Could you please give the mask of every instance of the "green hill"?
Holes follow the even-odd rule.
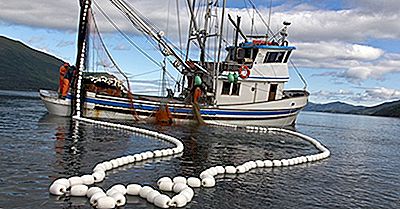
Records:
[[[400,117],[400,99],[399,101],[389,102],[388,102],[372,107],[365,108],[365,109],[359,112],[361,114],[379,116],[385,116],[396,117]]]
[[[334,113],[355,114],[370,115],[377,116],[396,117],[400,117],[400,99],[399,101],[387,102],[373,107],[357,106],[352,105],[341,102],[335,102],[324,104],[318,104],[310,102],[304,109],[306,111],[325,112]]]
[[[38,90],[39,88],[54,89],[58,89],[58,70],[63,61],[55,57],[31,48],[23,43],[1,36],[0,37],[0,89],[5,90]]]

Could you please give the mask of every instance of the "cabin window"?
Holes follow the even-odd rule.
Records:
[[[276,98],[277,88],[278,84],[272,84],[271,83],[268,97],[268,101],[272,101],[276,100]]]
[[[250,57],[254,60],[255,60],[258,53],[258,48],[254,48],[252,52],[252,57]]]
[[[284,61],[284,63],[287,63],[292,51],[288,51],[286,54]]]
[[[234,57],[233,48],[227,48],[228,54],[226,58],[226,61],[230,61],[234,60],[234,59],[233,55]]]
[[[231,95],[239,95],[240,89],[240,83],[233,83],[232,88],[232,90]]]
[[[244,59],[246,54],[246,50],[242,48],[238,48],[237,51],[236,58],[239,60]]]
[[[264,60],[264,63],[281,63],[284,57],[285,52],[268,52]]]
[[[238,96],[240,91],[240,83],[235,83],[223,82],[221,95],[233,95]]]
[[[223,82],[222,90],[221,95],[229,95],[230,91],[230,89],[231,83],[227,82]]]

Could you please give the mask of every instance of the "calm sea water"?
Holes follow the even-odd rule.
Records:
[[[400,208],[400,119],[391,118],[302,112],[295,129],[319,140],[329,148],[332,154],[330,158],[319,162],[291,167],[253,170],[248,173],[217,180],[216,187],[209,189],[196,189],[193,201],[185,208],[214,208],[218,209],[231,208]],[[37,93],[0,91],[0,208],[92,208],[85,198],[60,198],[49,195],[48,187],[55,178],[89,173],[95,163],[119,156],[151,149],[171,146],[162,141],[133,134],[133,133],[80,123],[77,131],[73,131],[74,123],[67,118],[55,117],[47,114],[44,106],[38,98]],[[162,127],[148,125],[146,128],[163,132],[180,138],[184,143],[186,148],[182,156],[130,165],[110,172],[105,181],[98,185],[107,188],[116,183],[138,183],[154,185],[160,176],[197,175],[206,167],[221,164],[237,164],[256,159],[287,157],[317,152],[311,145],[294,137],[280,134],[264,134],[246,133],[225,128],[186,126]],[[128,204],[123,208],[155,208],[144,200],[136,197],[128,197]]]

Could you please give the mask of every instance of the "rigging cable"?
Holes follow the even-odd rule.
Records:
[[[304,85],[303,89],[305,89],[303,90],[307,89],[308,84],[307,83],[303,76],[302,75],[299,71],[298,68],[297,68],[292,60],[290,60],[291,65],[292,65],[295,70],[295,71],[299,77],[302,81]]]
[[[143,50],[135,43],[131,40],[129,36],[120,29],[110,18],[104,11],[96,2],[97,1],[93,1],[96,7],[107,20],[122,36],[133,46],[142,54],[148,59],[156,65],[160,67],[161,67],[161,65],[149,55]]]
[[[133,116],[135,120],[139,120],[139,117],[137,113],[134,108],[133,99],[133,95],[132,97],[131,90],[129,80],[125,73],[121,70],[115,61],[112,57],[105,44],[101,36],[95,19],[94,16],[93,10],[90,10],[95,29],[99,38],[101,44],[110,60],[118,71],[120,72],[120,74],[124,76],[126,80],[128,89],[128,98],[130,102],[130,109],[132,109],[132,116]]]
[[[265,21],[262,15],[259,11],[255,5],[252,0],[248,0],[251,5],[258,15],[265,26],[266,26],[269,34],[270,32],[272,36],[274,34],[267,22]]]
[[[177,16],[178,30],[178,34],[180,46],[180,50],[183,51],[183,45],[181,31],[180,18],[179,5],[178,1],[179,3],[179,0],[176,0],[176,4]]]
[[[253,14],[251,15],[247,4],[246,1],[248,0],[243,0],[245,5],[247,14],[248,14],[251,19],[251,35],[253,35],[253,29],[257,35],[258,34],[257,30],[254,24],[254,11],[255,13],[254,9],[252,10]]]

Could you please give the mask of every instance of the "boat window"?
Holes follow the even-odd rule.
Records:
[[[239,95],[240,89],[240,83],[234,83],[232,87],[232,91],[231,95]]]
[[[251,57],[254,61],[256,59],[258,52],[258,48],[254,48],[252,53],[252,57]]]
[[[228,50],[228,54],[226,58],[226,61],[230,61],[234,60],[233,57],[233,53],[234,55],[233,50],[234,49],[230,48]]]
[[[244,57],[247,58],[252,58],[252,51],[254,51],[250,48],[246,48],[248,49],[245,49],[245,53]]]
[[[235,83],[223,82],[221,95],[233,95],[238,96],[240,92],[240,83]]]
[[[278,84],[272,84],[271,83],[268,97],[268,101],[274,101],[276,98],[276,96]]]
[[[238,48],[236,52],[236,59],[238,62],[239,63],[243,63],[243,59],[244,59],[246,54],[246,50],[242,48]]]
[[[286,54],[284,61],[284,63],[287,63],[292,51],[288,51]]]
[[[264,60],[264,63],[278,63],[282,62],[285,52],[268,52]]]
[[[222,90],[221,95],[229,95],[230,91],[231,83],[227,82],[223,82]]]

